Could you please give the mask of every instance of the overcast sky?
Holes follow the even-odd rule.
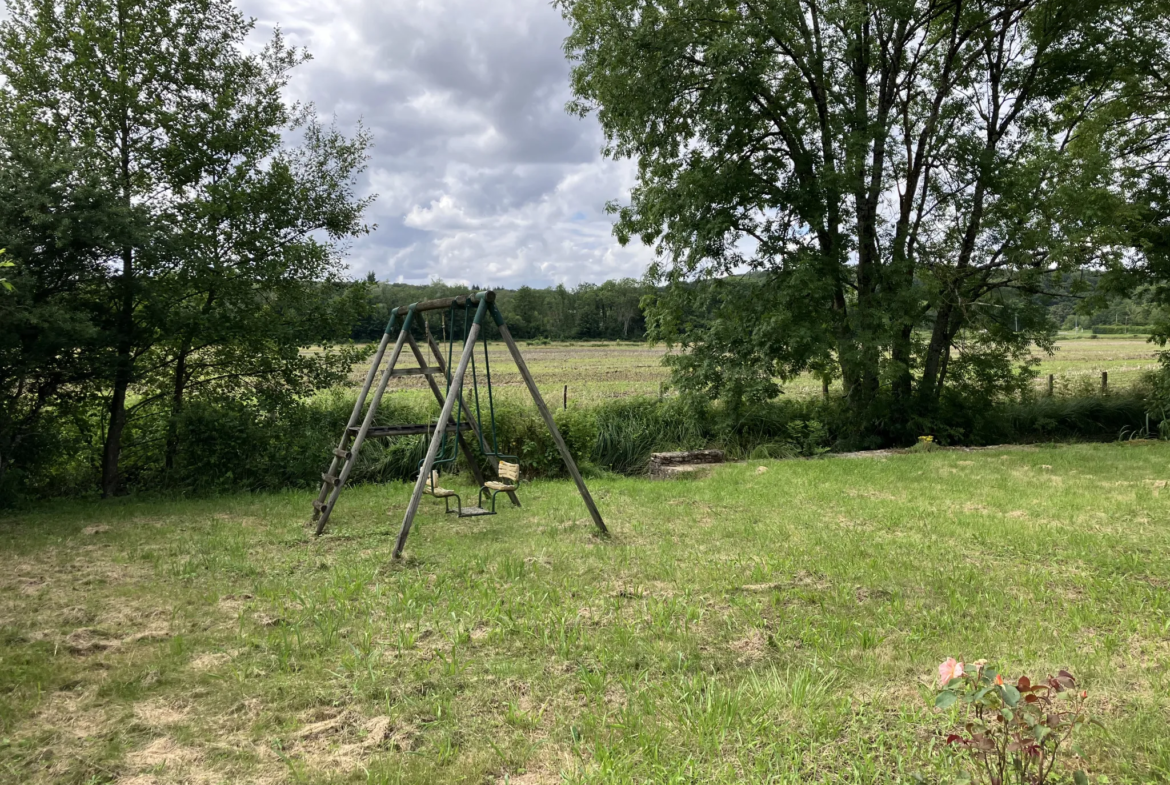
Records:
[[[343,127],[362,119],[375,138],[372,158],[362,188],[378,194],[370,215],[378,229],[355,244],[348,256],[353,276],[373,270],[381,281],[423,282],[436,277],[451,282],[499,286],[574,284],[643,274],[651,252],[634,243],[622,249],[611,234],[612,219],[603,211],[606,200],[626,198],[633,181],[633,164],[603,160],[600,154],[602,139],[596,120],[567,115],[568,69],[561,47],[568,26],[546,0],[245,0],[241,10],[257,18],[260,37],[279,24],[290,43],[308,48],[315,59],[298,70],[292,85],[292,98],[314,101],[322,115],[335,115]]]

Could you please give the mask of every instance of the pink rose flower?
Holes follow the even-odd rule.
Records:
[[[948,657],[944,662],[939,665],[938,669],[940,686],[945,686],[952,678],[961,677],[964,673],[964,666],[962,662],[957,661],[952,657]]]

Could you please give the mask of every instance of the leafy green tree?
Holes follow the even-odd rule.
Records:
[[[123,214],[115,248],[102,262],[114,268],[97,323],[109,369],[100,486],[105,496],[117,490],[124,435],[132,414],[156,414],[164,401],[167,419],[181,412],[187,392],[234,395],[294,394],[337,378],[349,357],[331,352],[306,358],[300,349],[334,331],[360,307],[361,296],[339,294],[340,250],[345,239],[366,230],[360,218],[367,201],[354,197],[355,175],[364,166],[368,137],[361,131],[352,140],[318,123],[310,107],[289,107],[280,96],[290,71],[307,58],[275,36],[262,51],[250,55],[244,45],[254,25],[225,0],[14,0],[0,29],[0,90],[13,124],[35,140],[69,139],[83,173],[115,197]],[[281,136],[290,132],[304,137],[300,147],[285,148]]]
[[[629,205],[616,206],[618,239],[639,238],[659,251],[651,275],[672,285],[652,306],[652,331],[691,350],[675,359],[682,384],[712,394],[774,395],[773,380],[811,369],[842,378],[851,408],[871,422],[883,418],[908,429],[917,413],[934,411],[945,389],[974,385],[989,395],[1015,390],[1032,343],[1050,347],[1054,326],[1034,296],[1050,281],[1079,268],[1120,264],[1124,235],[1112,191],[1115,157],[1094,124],[1150,52],[1166,47],[1167,17],[1119,0],[1073,3],[1058,0],[688,0],[562,0],[558,3],[572,28],[564,48],[573,61],[574,112],[597,113],[613,156],[637,159],[639,176]],[[689,285],[751,271],[757,276],[724,286]],[[699,306],[709,319],[688,319]]]
[[[85,421],[86,406],[109,371],[103,351],[102,294],[110,284],[111,273],[105,262],[116,249],[126,216],[116,200],[80,168],[67,142],[45,146],[7,126],[0,135],[0,231],[16,284],[7,295],[0,297],[0,496],[14,497],[14,485],[7,481],[11,467],[20,466],[27,472],[44,463],[57,436],[75,420]]]

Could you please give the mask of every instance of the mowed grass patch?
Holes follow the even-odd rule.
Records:
[[[327,536],[315,541],[304,532],[309,492],[170,502],[129,500],[55,505],[0,521],[0,780],[16,782],[900,782],[919,772],[933,782],[953,771],[943,745],[950,717],[928,703],[933,670],[944,657],[991,658],[1007,672],[1041,675],[1066,667],[1080,678],[1107,730],[1090,729],[1081,739],[1082,766],[1115,782],[1165,781],[1170,775],[1170,497],[1170,444],[1132,443],[727,465],[705,478],[660,482],[627,478],[590,481],[614,536],[597,537],[571,482],[538,482],[521,489],[524,506],[491,518],[453,519],[426,498],[402,563],[389,558],[410,486],[365,486],[344,491]]]

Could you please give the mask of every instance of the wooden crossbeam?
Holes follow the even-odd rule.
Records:
[[[366,433],[366,438],[388,438],[401,436],[422,435],[430,435],[436,432],[436,427],[431,424],[408,424],[406,425],[371,426]],[[458,427],[459,431],[472,430],[472,426],[466,422],[461,422]],[[447,433],[454,433],[456,429],[456,423],[452,422],[447,424],[445,429]],[[350,433],[356,435],[358,428],[350,428]]]

